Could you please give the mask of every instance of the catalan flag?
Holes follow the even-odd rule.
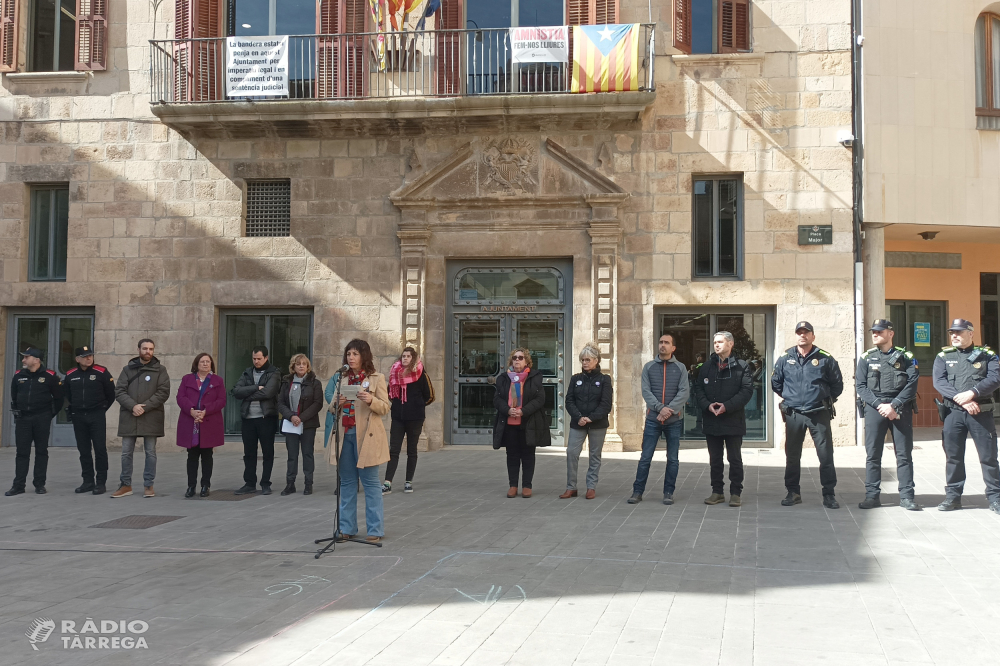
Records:
[[[621,25],[583,25],[573,26],[573,46],[571,92],[592,92],[633,91],[639,89],[639,46],[640,24],[625,24]]]

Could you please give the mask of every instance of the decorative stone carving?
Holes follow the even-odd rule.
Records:
[[[523,138],[508,137],[490,142],[483,150],[482,162],[489,169],[483,186],[494,185],[508,194],[529,193],[529,186],[537,185],[535,174],[538,159],[536,146]]]

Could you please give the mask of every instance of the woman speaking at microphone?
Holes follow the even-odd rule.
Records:
[[[339,382],[336,427],[339,435],[340,453],[338,472],[340,479],[340,517],[338,543],[355,537],[358,533],[357,518],[357,485],[360,478],[365,494],[366,541],[376,543],[381,541],[384,535],[382,494],[379,476],[379,466],[389,461],[389,444],[382,418],[390,409],[385,376],[376,372],[370,346],[365,340],[353,339],[347,345],[344,352],[343,363],[349,369],[341,374]],[[335,462],[336,450],[331,447],[331,462]]]

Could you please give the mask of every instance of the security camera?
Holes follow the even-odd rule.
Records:
[[[852,147],[855,139],[854,135],[849,132],[851,131],[839,131],[837,137],[837,141],[843,146],[848,148]]]

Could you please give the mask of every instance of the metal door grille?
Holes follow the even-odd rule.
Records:
[[[290,179],[279,180],[256,180],[247,182],[246,207],[246,237],[275,237],[290,236]]]

